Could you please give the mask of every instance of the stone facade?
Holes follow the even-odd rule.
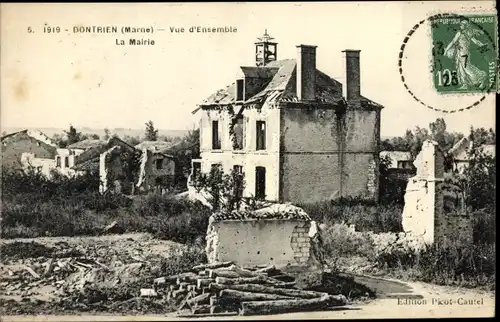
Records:
[[[410,178],[406,189],[405,200],[405,204],[402,217],[402,223],[404,231],[422,240],[424,244],[443,243],[450,239],[461,242],[471,242],[473,233],[471,220],[469,215],[463,212],[444,213],[444,193],[443,189],[444,177],[444,158],[443,153],[439,149],[436,142],[428,140],[423,143],[421,151],[414,162],[417,172],[416,176]]]
[[[230,113],[226,111],[208,110],[201,111],[200,138],[200,143],[201,171],[205,173],[209,172],[212,165],[220,164],[225,172],[228,173],[232,170],[234,166],[241,166],[245,177],[246,185],[243,193],[245,197],[256,196],[256,180],[255,171],[256,167],[262,167],[266,169],[266,182],[265,191],[267,200],[274,201],[279,201],[279,161],[280,139],[280,110],[270,108],[266,105],[260,110],[250,109],[245,112],[243,127],[243,149],[239,150],[235,150],[229,132],[231,117]],[[256,122],[262,120],[266,120],[266,150],[257,150],[256,141]],[[220,132],[221,149],[215,151],[212,147],[212,122],[217,120]]]
[[[381,111],[353,110],[340,113],[334,109],[324,109],[313,106],[309,108],[302,108],[293,104],[288,104],[281,109],[280,126],[281,137],[280,162],[280,195],[282,201],[291,202],[312,202],[335,199],[341,197],[358,197],[377,200],[378,196],[378,121]]]

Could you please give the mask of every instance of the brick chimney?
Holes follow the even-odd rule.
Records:
[[[343,97],[349,101],[359,101],[361,96],[360,77],[360,50],[345,49],[347,50],[342,51],[345,56],[345,69],[346,75],[345,82],[342,87],[343,91]]]
[[[298,52],[296,70],[296,94],[299,101],[310,101],[315,100],[316,70],[316,50],[317,46],[303,45],[297,45]]]

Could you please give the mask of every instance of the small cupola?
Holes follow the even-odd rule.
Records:
[[[270,62],[277,60],[277,43],[273,41],[274,39],[268,34],[266,29],[264,34],[262,37],[258,37],[258,41],[255,42],[256,56],[256,66],[261,67],[266,66]]]

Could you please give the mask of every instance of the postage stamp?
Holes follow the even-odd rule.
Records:
[[[497,17],[493,15],[448,15],[433,19],[431,26],[432,30],[433,80],[436,91],[443,94],[450,93],[479,93],[494,92],[498,89],[497,68],[497,36]]]

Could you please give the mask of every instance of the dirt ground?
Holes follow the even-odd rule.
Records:
[[[161,269],[160,265],[174,252],[185,247],[174,242],[155,239],[148,234],[125,234],[94,237],[52,237],[29,239],[0,240],[1,253],[0,276],[0,297],[2,314],[57,313],[67,310],[78,310],[77,302],[82,302],[80,298],[71,298],[72,295],[77,294],[88,285],[127,291],[133,286],[137,292],[141,286],[135,285],[142,282],[149,286],[149,282],[143,280],[145,276],[152,276]],[[59,299],[66,300],[68,303],[52,304]],[[95,299],[95,305],[98,306],[99,299]],[[93,311],[88,306],[84,311]],[[99,297],[95,294],[87,297]],[[118,299],[121,294],[115,294]]]
[[[141,276],[154,276],[161,263],[182,246],[173,242],[155,239],[147,234],[127,234],[95,237],[66,237],[4,240],[0,240],[1,251],[0,280],[1,321],[96,321],[113,320],[120,321],[131,320],[123,314],[135,315],[133,320],[139,321],[186,320],[178,317],[176,313],[161,313],[161,303],[152,308],[145,303],[141,303],[143,309],[118,307],[110,308],[109,314],[103,315],[102,307],[95,311],[88,307],[81,311],[76,304],[80,299],[68,297],[73,291],[79,290],[86,285],[107,285],[111,287],[118,285],[138,287],[135,282],[142,283]],[[494,293],[472,289],[454,288],[420,283],[413,283],[377,277],[350,274],[359,283],[365,285],[376,292],[378,298],[372,301],[352,303],[347,310],[284,314],[271,316],[233,317],[217,317],[217,319],[302,319],[311,318],[318,319],[416,317],[481,317],[494,316]],[[59,304],[55,307],[47,304],[58,299],[67,299],[66,304]]]

